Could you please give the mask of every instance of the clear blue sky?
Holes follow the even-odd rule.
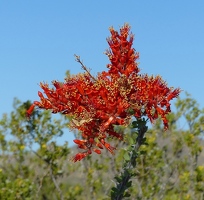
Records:
[[[13,98],[16,97],[22,101],[31,100],[31,101],[38,100],[37,92],[41,89],[38,84],[42,81],[50,83],[53,80],[63,80],[65,75],[65,71],[69,70],[73,73],[77,73],[82,71],[80,65],[76,63],[73,55],[76,54],[80,55],[86,65],[92,69],[93,74],[106,69],[106,64],[108,64],[108,59],[103,53],[108,47],[106,39],[109,35],[108,27],[113,26],[117,29],[126,22],[130,24],[135,35],[134,47],[140,54],[140,63],[141,73],[146,73],[155,75],[160,74],[169,84],[169,86],[180,87],[182,90],[187,91],[204,107],[204,0],[197,1],[187,0],[183,1],[175,0],[168,1],[160,0],[136,0],[129,0],[125,1],[119,0],[108,0],[98,1],[94,0],[78,1],[70,1],[66,0],[56,1],[50,0],[45,1],[39,0],[32,1],[20,0],[16,1],[2,0],[0,2],[0,82],[1,86],[0,93],[0,114],[12,111],[12,106]]]

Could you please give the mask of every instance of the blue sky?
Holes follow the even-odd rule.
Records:
[[[1,86],[0,93],[0,114],[12,111],[12,106],[13,98],[16,97],[22,101],[32,100],[30,101],[38,100],[37,92],[40,90],[39,84],[42,80],[49,83],[53,80],[63,80],[65,75],[65,71],[69,70],[74,74],[82,71],[80,65],[74,61],[74,54],[80,55],[85,65],[92,69],[92,73],[96,75],[98,71],[106,70],[106,64],[109,63],[107,58],[103,53],[108,47],[106,39],[109,35],[108,27],[113,26],[116,30],[126,22],[130,24],[135,35],[134,47],[140,54],[140,63],[141,73],[146,73],[155,75],[159,74],[168,82],[169,86],[178,87],[185,91],[188,91],[198,102],[204,108],[204,0],[192,1],[187,0],[183,1],[175,0],[168,1],[158,0],[153,1],[151,0],[142,1],[136,0],[119,1],[113,0],[94,1],[89,0],[83,1],[69,1],[65,0],[57,1],[50,0],[46,1],[39,0],[31,1],[20,0],[16,1],[2,0],[0,2],[0,82]]]

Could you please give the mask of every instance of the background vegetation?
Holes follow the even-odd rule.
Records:
[[[108,152],[104,152],[100,155],[94,155],[76,163],[71,163],[70,158],[79,150],[74,147],[70,147],[66,141],[63,145],[58,145],[57,141],[64,133],[64,129],[67,128],[69,120],[61,116],[54,118],[50,112],[35,111],[30,120],[26,120],[26,110],[30,107],[31,102],[21,102],[14,98],[13,111],[2,115],[0,121],[0,199],[5,200],[21,199],[30,200],[54,200],[58,199],[77,200],[93,199],[102,200],[110,199],[110,193],[111,189],[114,185],[114,177],[119,174],[125,157],[124,153],[132,137],[130,127],[119,127],[124,131],[125,137],[125,141],[121,142],[109,141],[117,147],[117,154],[114,156]],[[131,196],[126,199],[135,199],[148,200],[148,199],[181,200],[190,199],[194,200],[204,199],[204,154],[203,147],[204,143],[203,139],[204,127],[204,111],[188,93],[184,99],[178,98],[175,103],[174,110],[169,116],[169,130],[164,131],[162,123],[159,119],[146,133],[146,144],[141,146],[137,160],[137,167],[135,168],[136,178],[132,181]],[[78,133],[74,133],[75,137],[79,137]]]

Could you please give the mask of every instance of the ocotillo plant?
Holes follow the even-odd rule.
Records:
[[[144,135],[147,129],[146,122],[148,119],[152,122],[160,117],[164,125],[164,129],[168,128],[167,114],[171,112],[170,105],[170,101],[174,98],[178,96],[180,92],[179,88],[174,89],[167,86],[166,82],[159,76],[149,76],[146,74],[141,74],[137,62],[139,55],[133,47],[134,34],[130,33],[130,26],[127,24],[121,27],[119,32],[112,27],[110,29],[111,36],[107,40],[109,48],[105,53],[108,57],[111,63],[107,65],[108,70],[99,73],[96,77],[92,76],[90,71],[82,62],[79,56],[75,55],[76,61],[80,63],[81,67],[84,69],[84,73],[80,73],[76,75],[67,77],[64,82],[52,81],[53,87],[51,89],[47,83],[39,83],[44,93],[38,91],[40,101],[35,101],[27,112],[28,118],[32,113],[33,109],[37,107],[41,109],[51,110],[54,113],[60,113],[70,118],[70,128],[79,130],[82,138],[73,140],[82,151],[76,154],[71,160],[75,162],[81,160],[94,152],[100,155],[104,147],[112,154],[114,154],[115,148],[106,140],[110,137],[114,137],[118,140],[123,140],[125,134],[116,132],[113,126],[118,125],[126,126],[132,123],[137,135],[136,140],[131,144],[122,174],[116,177],[117,182],[115,187],[112,191],[112,199],[121,199],[126,196],[125,191],[131,184],[129,181],[132,175],[130,170],[136,166],[137,152],[144,140]],[[137,119],[132,122],[133,118]]]

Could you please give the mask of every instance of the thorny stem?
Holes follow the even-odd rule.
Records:
[[[80,56],[79,56],[75,54],[74,55],[75,57],[77,62],[81,64],[82,69],[86,71],[91,78],[95,81],[97,81],[90,73],[88,69],[87,68],[80,59]]]
[[[133,175],[131,173],[134,168],[135,168],[136,164],[137,153],[136,155],[134,152],[138,152],[138,151],[140,147],[143,143],[143,139],[146,131],[147,131],[147,127],[145,123],[144,125],[141,125],[138,129],[138,136],[136,140],[136,144],[134,146],[131,153],[132,153],[130,157],[130,161],[123,167],[123,171],[121,175],[123,177],[119,184],[116,185],[118,191],[116,196],[115,196],[114,200],[122,200],[124,196],[124,191],[125,193],[126,186]]]

